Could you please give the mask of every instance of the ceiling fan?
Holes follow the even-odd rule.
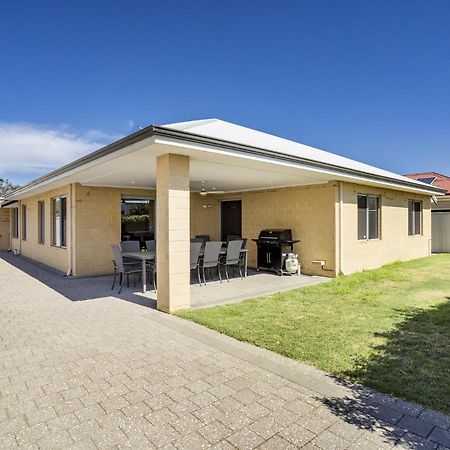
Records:
[[[202,186],[199,193],[200,193],[201,196],[205,196],[211,194],[223,194],[226,192],[224,191],[218,190],[214,187],[210,188],[212,189],[207,189],[206,187],[206,183],[207,182],[203,181],[201,183]]]

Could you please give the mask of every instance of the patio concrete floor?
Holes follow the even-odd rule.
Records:
[[[156,292],[152,290],[152,284],[147,282],[147,293],[141,293],[141,282],[136,278],[134,287],[133,279],[130,279],[130,288],[124,284],[121,294],[118,294],[118,285],[111,291],[113,277],[109,276],[75,278],[67,277],[61,272],[22,256],[17,256],[7,252],[0,252],[1,258],[55,290],[69,299],[75,301],[89,300],[110,297],[128,301],[152,308],[156,308]],[[249,269],[247,278],[242,279],[237,275],[229,281],[220,282],[216,274],[207,278],[207,285],[199,286],[196,276],[193,272],[191,288],[191,304],[192,308],[212,306],[242,301],[248,298],[304,287],[330,281],[330,279],[325,277],[301,275],[285,276],[281,277],[271,272],[257,272]]]
[[[60,293],[53,273],[33,274],[30,262],[20,258],[15,259],[28,267],[27,272],[9,263],[11,255],[0,255],[0,448],[57,449],[151,449],[155,448],[196,450],[208,448],[221,449],[371,449],[398,448],[443,450],[450,446],[450,417],[427,410],[418,405],[399,400],[363,387],[334,379],[312,368],[148,307],[149,300],[127,291],[130,297],[119,300],[113,296],[88,298],[88,292],[75,283],[72,300]]]

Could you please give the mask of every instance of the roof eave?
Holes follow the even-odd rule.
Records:
[[[237,143],[230,141],[204,136],[160,126],[151,125],[138,131],[57,169],[28,183],[24,186],[6,195],[5,200],[21,194],[42,183],[47,182],[72,170],[111,154],[128,146],[154,136],[160,136],[194,143],[210,145],[244,154],[263,157],[275,160],[311,167],[333,171],[339,175],[353,176],[379,182],[422,191],[429,195],[443,195],[446,190],[432,186],[422,186],[414,182],[386,177],[340,166],[265,149]]]
[[[416,190],[421,190],[431,195],[436,194],[440,195],[444,194],[445,190],[433,186],[429,186],[423,183],[419,184],[416,182],[391,178],[352,169],[328,163],[317,161],[257,147],[250,146],[216,138],[212,138],[181,131],[153,125],[154,135],[162,136],[196,143],[213,145],[215,146],[248,154],[255,156],[255,155],[277,160],[299,164],[307,166],[335,171],[337,174],[361,177],[376,181],[412,188]]]

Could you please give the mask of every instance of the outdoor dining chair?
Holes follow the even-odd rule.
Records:
[[[233,276],[234,274],[234,268],[238,267],[241,278],[242,280],[241,258],[240,258],[243,241],[242,238],[238,240],[233,240],[228,243],[227,248],[226,254],[220,258],[220,266],[224,266],[227,280],[229,281],[228,267],[232,266],[233,270]],[[219,272],[220,274],[220,267]]]
[[[195,238],[200,239],[201,239],[204,244],[205,244],[205,243],[210,241],[210,235],[195,235]]]
[[[146,241],[145,242],[147,251],[151,252],[155,252],[156,254],[156,240],[148,240]]]
[[[140,242],[138,241],[132,241],[129,240],[125,241],[121,241],[120,243],[120,247],[122,252],[139,252],[140,250]]]
[[[200,267],[202,271],[204,285],[205,284],[206,286],[205,269],[217,268],[219,279],[222,284],[222,280],[221,275],[219,268],[219,258],[222,245],[222,241],[209,241],[205,243],[204,249],[203,256],[200,261]]]
[[[134,262],[125,262],[120,249],[118,245],[111,245],[113,253],[114,277],[113,284],[110,290],[113,290],[116,282],[116,278],[119,273],[119,281],[120,287],[118,292],[120,295],[122,288],[123,282],[126,275],[127,281],[127,285],[129,288],[129,275],[140,274],[141,270],[140,265]],[[136,285],[135,279],[133,284]]]
[[[200,266],[200,254],[202,247],[202,242],[191,242],[190,245],[190,270],[196,270],[198,278],[199,284],[201,287]]]
[[[246,257],[246,253],[241,251],[239,256],[240,262],[241,265],[245,265]],[[247,238],[242,238],[242,243],[241,250],[245,250],[246,248],[247,242]]]

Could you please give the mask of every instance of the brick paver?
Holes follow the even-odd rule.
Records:
[[[450,445],[450,421],[447,416],[356,386],[343,386],[315,370],[217,334],[150,309],[145,306],[105,295],[74,302],[0,258],[0,448],[145,449],[225,449],[362,448],[433,448]],[[51,284],[51,278],[60,275],[43,270],[41,279]],[[95,278],[78,282],[95,284]]]

